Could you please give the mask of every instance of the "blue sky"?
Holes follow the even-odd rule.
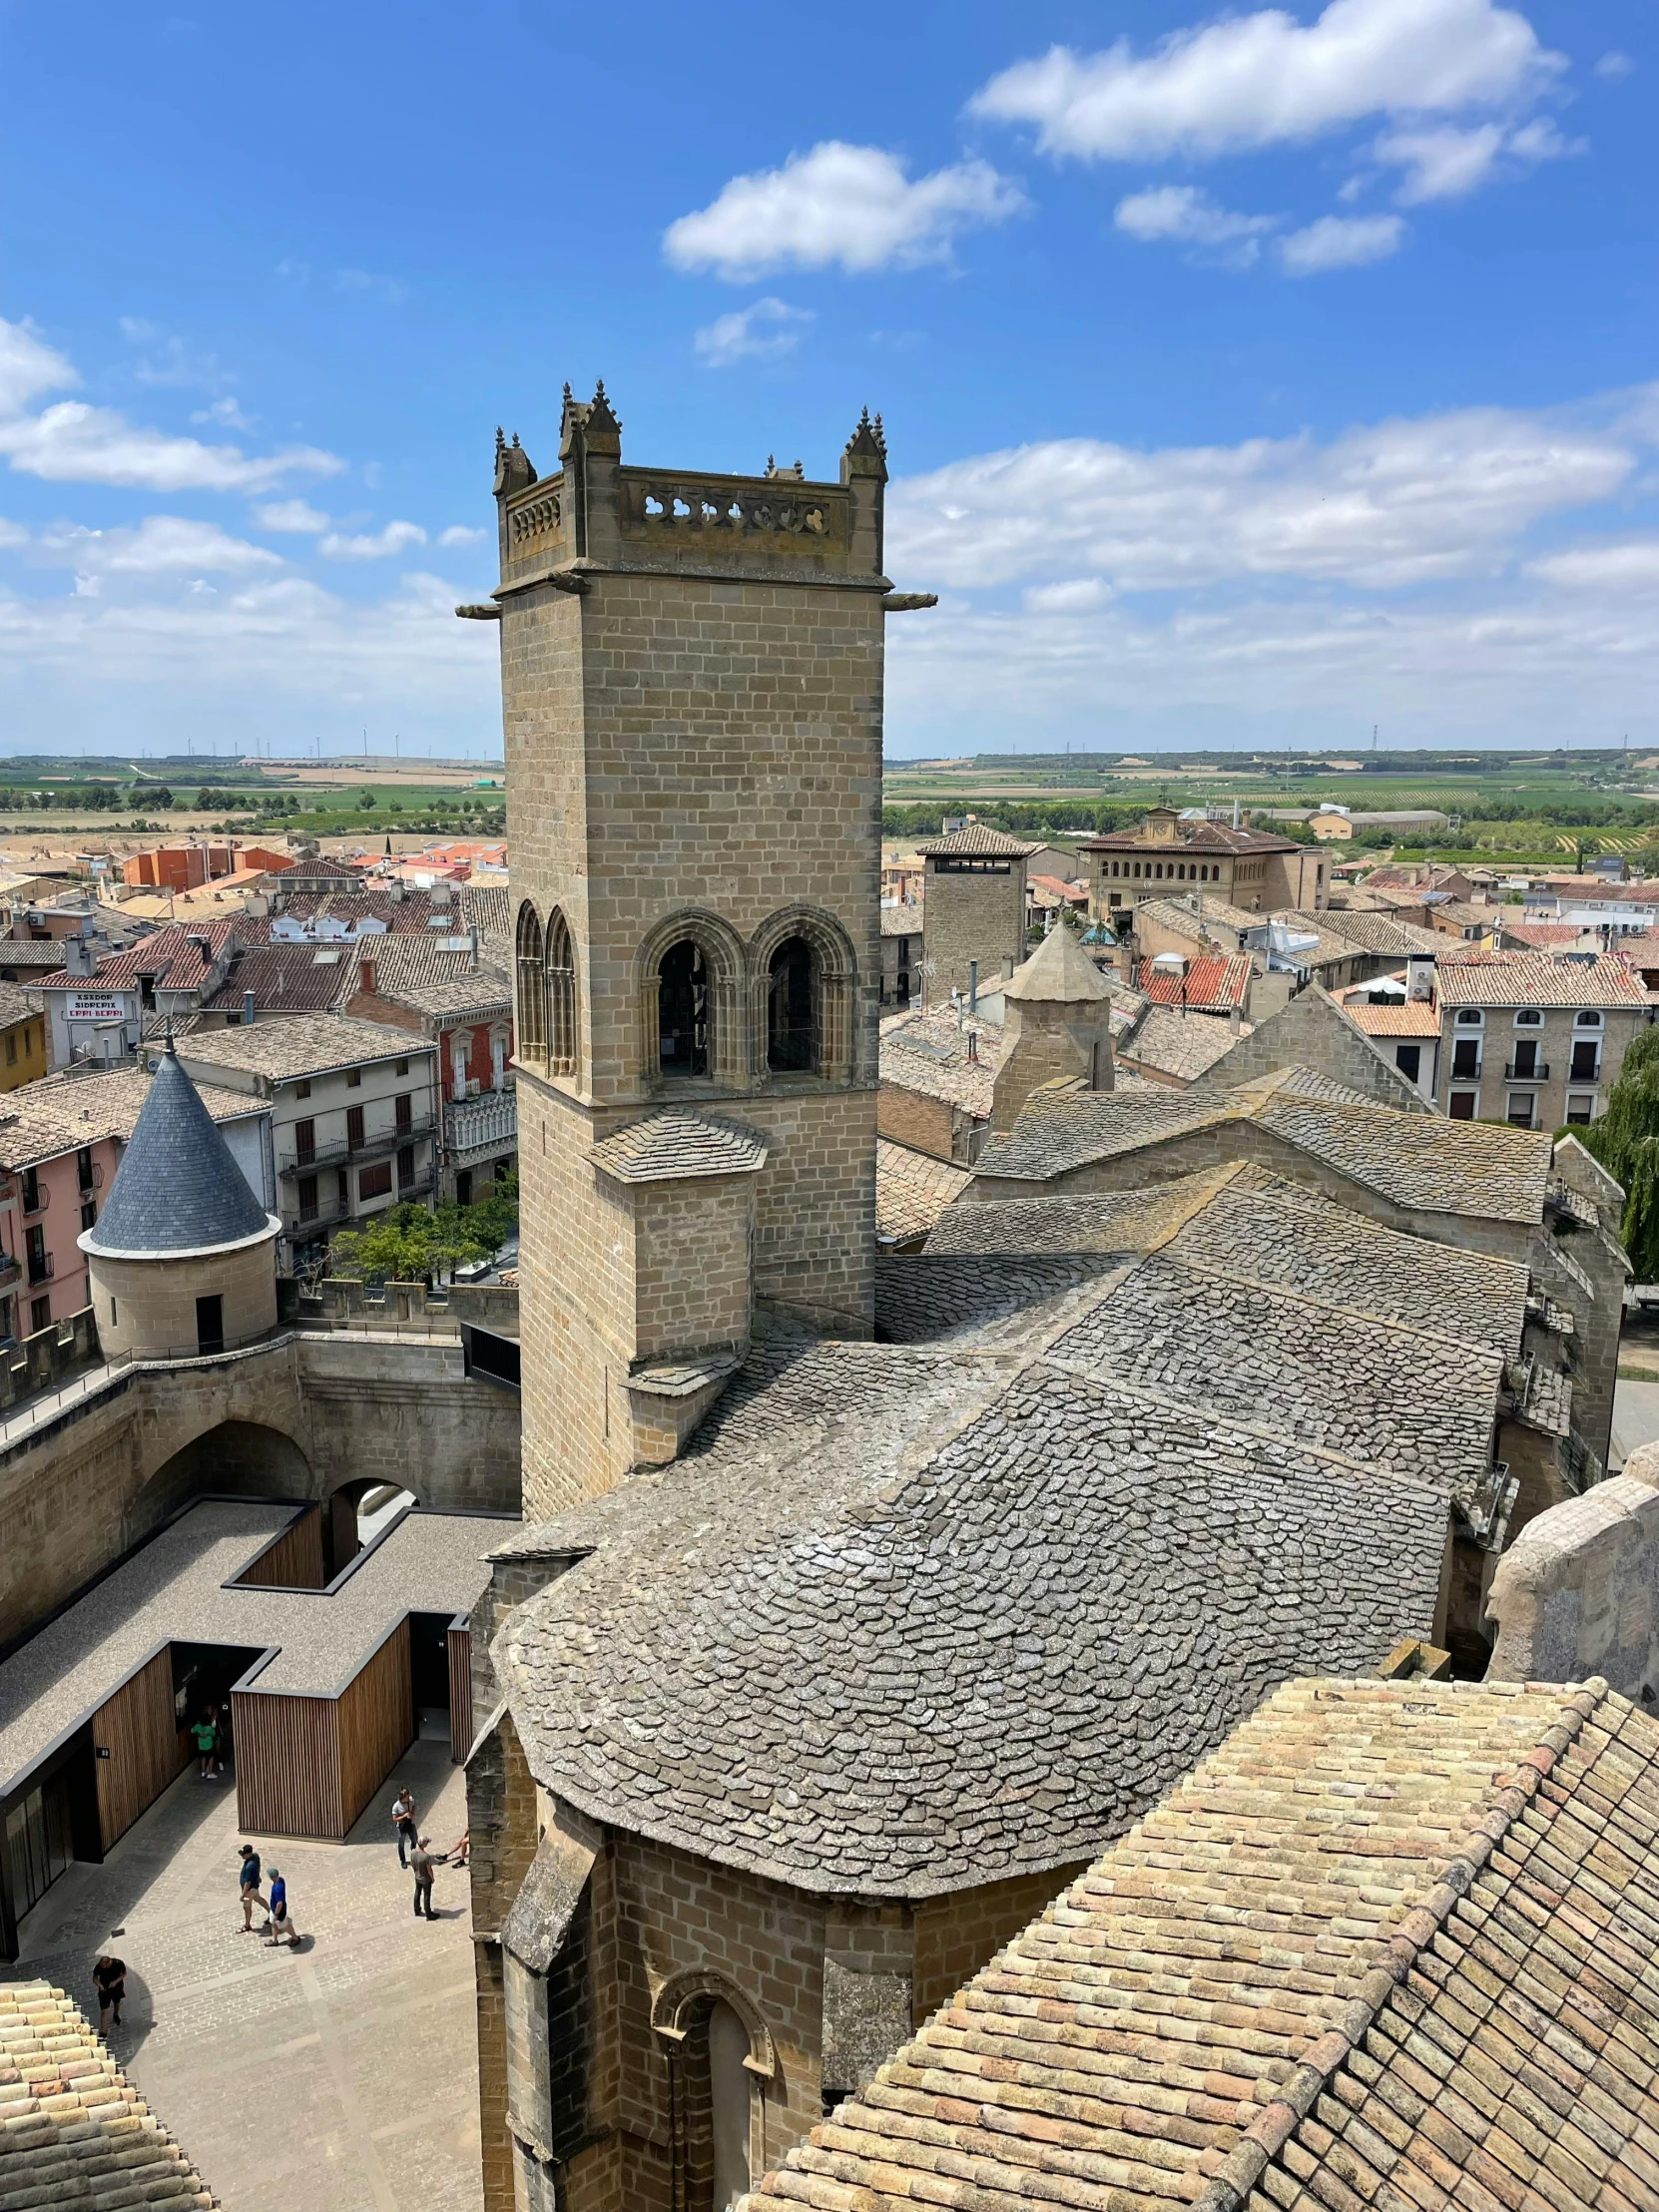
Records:
[[[1379,722],[1389,744],[1659,741],[1659,351],[1655,301],[1659,37],[1635,0],[1501,7],[1492,0],[1357,0],[1220,14],[1185,0],[1078,7],[911,6],[870,21],[828,10],[644,5],[165,8],[94,1],[73,13],[0,1],[0,746],[8,750],[306,749],[499,750],[493,633],[448,611],[491,585],[490,445],[498,419],[552,465],[560,384],[607,379],[631,459],[752,471],[772,451],[828,475],[863,401],[884,412],[891,463],[889,573],[942,605],[890,625],[888,754],[1200,744],[1354,746]]]

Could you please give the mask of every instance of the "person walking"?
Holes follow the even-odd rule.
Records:
[[[242,1932],[253,1932],[252,1914],[256,1904],[266,1905],[261,1888],[262,1870],[260,1857],[253,1846],[245,1844],[240,1849],[239,1887],[244,1917]]]
[[[211,1710],[191,1724],[190,1732],[201,1761],[200,1779],[217,1779],[217,1763],[218,1731],[217,1722]]]
[[[121,2007],[125,1997],[125,1962],[112,1954],[104,1953],[97,1958],[92,1975],[99,1997],[99,2036],[105,2037],[112,2014],[115,2026],[121,2025]]]
[[[407,1851],[417,1843],[416,1805],[409,1787],[405,1783],[400,1788],[391,1810],[391,1817],[397,1836],[399,1862],[401,1867],[407,1868]]]
[[[286,1886],[277,1869],[274,1865],[271,1870],[271,1885],[266,1936],[268,1946],[273,1947],[285,1940],[292,1947],[298,1947],[299,1935],[290,1918],[287,1905]]]
[[[432,1909],[432,1889],[436,1863],[429,1851],[430,1838],[420,1836],[410,1855],[410,1867],[414,1877],[413,1911],[416,1917],[421,1917],[423,1910],[428,1921],[435,1919]]]

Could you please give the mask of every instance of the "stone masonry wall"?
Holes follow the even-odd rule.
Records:
[[[755,1292],[867,1332],[872,1288],[875,1031],[879,993],[878,901],[882,621],[873,592],[746,577],[741,583],[657,572],[589,573],[582,597],[541,586],[507,596],[500,625],[514,893],[567,916],[576,948],[579,1062],[570,1078],[522,1073],[519,1084],[526,1499],[536,1513],[609,1487],[636,1458],[619,1384],[639,1340],[629,1222],[595,1187],[587,1150],[642,1109],[670,1098],[764,1129],[774,1150],[756,1195]],[[765,959],[750,941],[798,905],[830,917],[851,945],[851,1084],[765,1074]],[[644,950],[683,916],[705,936],[713,979],[718,1081],[663,1083],[650,1055],[654,984]]]
[[[1646,1445],[1631,1454],[1624,1473],[1541,1513],[1524,1528],[1498,1562],[1486,1608],[1498,1631],[1487,1678],[1499,1681],[1582,1681],[1599,1674],[1622,1694],[1649,1707],[1659,1693],[1659,1446]]]
[[[1008,873],[937,871],[932,860],[925,862],[924,924],[925,1002],[930,1006],[948,1005],[953,986],[966,996],[970,983],[970,961],[977,959],[979,986],[984,990],[999,973],[1005,980],[1025,956],[1026,908],[1025,861],[1016,856],[1007,863]]]
[[[748,1343],[753,1275],[754,1178],[729,1176],[640,1185],[633,1190],[636,1224],[636,1357],[649,1358]]]
[[[877,1133],[883,1138],[944,1161],[953,1161],[956,1111],[948,1102],[922,1095],[884,1082],[877,1096]]]

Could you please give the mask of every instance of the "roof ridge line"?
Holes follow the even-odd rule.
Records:
[[[1296,1303],[1324,1312],[1362,1319],[1381,1329],[1396,1332],[1420,1339],[1425,1337],[1503,1362],[1507,1355],[1477,1340],[1450,1335],[1441,1329],[1420,1328],[1361,1306],[1343,1304],[1255,1276],[1240,1267],[1226,1268],[1180,1254],[1169,1254],[1160,1246],[1150,1248],[1195,1273],[1223,1282],[1242,1283]]]
[[[1427,1494],[1438,1495],[1424,1477],[1389,1461],[1357,1458],[1322,1444],[1310,1443],[1284,1430],[1174,1396],[1122,1379],[1114,1373],[1044,1352],[1034,1356],[1033,1362],[1135,1399],[1242,1434],[1283,1449],[1288,1445],[1307,1456],[1375,1478],[1381,1476],[1417,1486]],[[1463,1494],[1455,1484],[1446,1486],[1445,1501],[1453,1501]],[[1143,1265],[1149,1255],[1139,1255],[1128,1272]]]
[[[1565,1699],[1560,1720],[1544,1732],[1542,1741],[1519,1761],[1513,1779],[1494,1791],[1488,1810],[1467,1835],[1425,1900],[1409,1910],[1386,1945],[1386,1961],[1369,1970],[1343,2011],[1343,2023],[1318,2038],[1273,2099],[1243,2133],[1186,2212],[1239,2212],[1267,2169],[1313,2111],[1328,2084],[1361,2045],[1397,1987],[1404,1984],[1422,1952],[1428,1949],[1560,1760],[1610,1693],[1606,1678],[1592,1677]]]
[[[1139,1257],[1144,1260],[1156,1253],[1162,1253],[1171,1242],[1203,1212],[1242,1174],[1249,1163],[1239,1160],[1224,1163],[1216,1169],[1201,1171],[1206,1187],[1191,1195],[1191,1204],[1184,1204],[1178,1216],[1167,1229],[1153,1237]]]

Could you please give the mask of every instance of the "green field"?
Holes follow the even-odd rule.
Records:
[[[147,832],[202,826],[243,834],[293,832],[312,836],[381,831],[492,836],[504,833],[505,800],[501,768],[480,762],[473,776],[446,763],[443,780],[424,780],[419,763],[401,764],[390,778],[383,763],[370,763],[366,775],[353,775],[346,763],[319,771],[307,764],[158,759],[15,757],[0,762],[0,832],[66,828],[85,832]]]

